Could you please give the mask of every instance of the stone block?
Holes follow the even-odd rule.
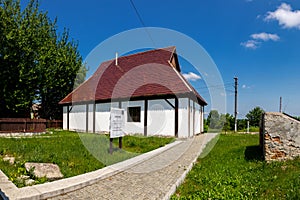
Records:
[[[280,113],[265,113],[262,119],[261,128],[261,132],[262,144],[265,160],[269,161],[274,160],[284,160],[293,159],[300,156],[300,121],[293,118],[287,115]]]
[[[9,163],[9,164],[13,165],[15,161],[15,157],[10,156],[6,155],[3,157],[3,161],[8,161]]]
[[[33,168],[34,168],[33,172],[36,177],[40,178],[45,177],[49,180],[55,180],[63,178],[63,174],[60,171],[60,169],[58,165],[50,163],[35,163],[27,162],[26,164],[25,162],[25,167],[28,172]]]

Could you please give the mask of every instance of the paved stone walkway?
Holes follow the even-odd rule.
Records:
[[[124,171],[119,172],[119,173],[104,179],[100,180],[93,184],[72,192],[52,198],[53,200],[62,199],[131,199],[168,199],[173,192],[175,192],[176,188],[183,180],[188,171],[191,169],[193,164],[204,148],[209,141],[217,135],[215,134],[204,134],[186,140],[160,154],[157,155]]]

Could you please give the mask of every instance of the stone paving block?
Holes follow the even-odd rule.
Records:
[[[57,196],[53,197],[53,195],[47,196],[47,187],[39,186],[32,187],[40,190],[37,191],[44,193],[40,197],[57,200],[62,199],[107,199],[111,200],[116,199],[168,199],[175,190],[177,186],[184,178],[209,140],[216,136],[212,134],[205,134],[189,139],[178,142],[177,140],[176,145],[173,144],[169,146],[171,148],[157,149],[155,153],[151,152],[138,161],[137,158],[127,161],[127,164],[118,163],[108,168],[108,172],[105,172],[103,177],[103,170],[91,173],[82,176],[82,180],[80,176],[77,178],[72,178],[65,180],[63,179],[58,182],[64,183],[69,180],[75,181],[74,183],[68,185],[63,191],[60,186],[58,191]],[[76,185],[76,180],[79,180],[86,187],[80,187]],[[68,187],[72,187],[74,189],[67,190]],[[54,191],[55,187],[52,189],[48,187],[50,189]],[[88,180],[87,184],[84,183]],[[53,187],[55,184],[51,184]]]

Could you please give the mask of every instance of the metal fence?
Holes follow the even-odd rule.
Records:
[[[0,118],[0,132],[42,132],[46,130],[46,128],[62,128],[62,120],[53,120],[39,119],[19,118]]]

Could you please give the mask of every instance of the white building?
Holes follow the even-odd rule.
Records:
[[[175,47],[167,47],[169,48],[157,49],[135,54],[124,56],[102,63],[95,73],[86,81],[64,98],[60,103],[63,107],[63,128],[67,130],[72,130],[90,132],[108,132],[110,121],[110,108],[123,108],[125,111],[125,134],[142,134],[146,136],[159,135],[163,136],[190,137],[198,133],[203,132],[203,118],[204,106],[208,104],[205,101],[180,73],[181,72]]]

